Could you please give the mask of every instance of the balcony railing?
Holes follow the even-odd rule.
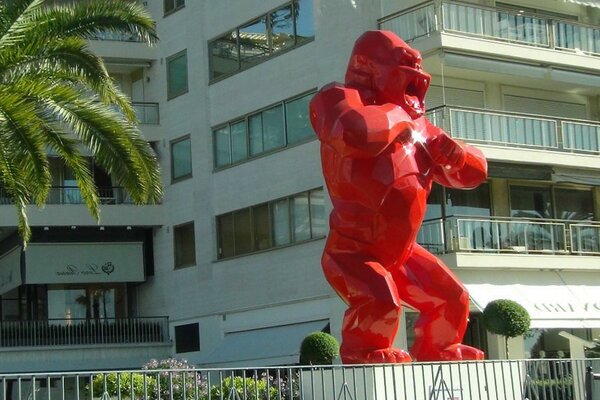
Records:
[[[132,34],[127,34],[119,32],[99,32],[90,39],[95,40],[105,40],[109,41],[130,42],[142,42],[139,36]]]
[[[96,320],[92,319],[54,319],[31,321],[0,321],[0,348],[13,347],[24,347],[70,345],[132,344],[141,343],[165,343],[169,341],[168,326],[168,317],[152,317],[150,318],[103,319]]]
[[[46,204],[85,204],[81,191],[78,186],[55,186],[51,188]],[[101,204],[132,204],[132,201],[130,197],[123,187],[99,187],[98,192]],[[0,188],[0,204],[15,204],[7,192],[5,188]]]
[[[600,27],[586,25],[567,20],[553,19],[545,16],[521,12],[517,10],[507,10],[457,2],[434,0],[413,8],[390,15],[378,21],[380,28],[394,31],[406,41],[411,41],[417,38],[430,35],[435,32],[449,32],[462,35],[479,37],[487,39],[555,49],[582,52],[593,55],[600,55]]]
[[[431,122],[445,130],[453,136],[469,141],[478,142],[510,147],[527,147],[568,152],[600,152],[600,124],[592,121],[566,120],[553,117],[543,117],[535,115],[443,106],[431,110],[428,115]]]
[[[138,118],[141,124],[155,125],[159,124],[159,103],[139,102],[133,102],[132,104]]]
[[[445,219],[437,219],[424,222],[417,238],[417,242],[430,251],[437,254],[466,251],[471,252],[561,254],[594,255],[600,255],[600,223],[592,223],[588,221],[574,221],[489,217],[449,217]]]

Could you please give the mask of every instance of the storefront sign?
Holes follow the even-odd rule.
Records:
[[[571,302],[557,303],[534,303],[533,305],[536,310],[545,313],[552,313],[550,314],[563,313],[594,312],[600,311],[600,301],[598,302],[576,303]]]
[[[0,295],[4,294],[21,285],[20,258],[20,254],[21,250],[20,247],[16,247],[2,256],[0,259]]]
[[[128,282],[144,281],[143,254],[143,248],[142,243],[47,243],[43,244],[30,244],[25,254],[26,260],[26,284],[79,283]]]

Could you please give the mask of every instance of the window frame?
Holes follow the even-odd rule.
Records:
[[[189,92],[189,75],[187,53],[187,48],[186,48],[167,57],[165,61],[166,68],[167,82],[167,100],[170,100],[185,94]],[[171,82],[171,75],[169,66],[171,62],[180,58],[185,57],[186,76],[185,83],[185,88],[177,93],[172,93]]]
[[[163,17],[169,16],[170,15],[184,8],[185,6],[185,0],[175,0],[171,0],[173,4],[173,7],[167,10],[167,4],[170,0],[163,0]],[[180,1],[181,1],[182,4],[178,5],[176,4]]]
[[[308,90],[289,98],[277,102],[229,120],[214,126],[211,129],[213,152],[213,167],[214,171],[218,171],[229,168],[271,154],[309,142],[316,139],[316,135],[312,135],[290,143],[288,129],[288,111],[287,104],[308,96],[313,96],[317,93],[317,88],[312,88]],[[279,147],[267,150],[264,150],[264,137],[262,150],[253,154],[250,133],[250,119],[258,116],[262,119],[262,113],[279,106],[282,106],[283,118],[283,145]],[[246,157],[237,161],[233,162],[233,150],[231,136],[231,126],[242,122],[245,124],[246,140]],[[217,162],[217,155],[218,153],[216,135],[222,129],[228,130],[230,136],[229,141],[229,162],[221,165]],[[310,123],[309,109],[307,110],[307,117]]]
[[[299,40],[297,34],[297,21],[295,17],[296,11],[294,4],[302,0],[288,0],[282,4],[258,15],[236,26],[213,37],[207,41],[207,45],[209,61],[209,85],[253,67],[273,58],[279,55],[300,47],[315,40],[314,4],[311,0],[311,6],[313,9],[313,16],[312,27],[313,35],[309,39]],[[266,41],[269,54],[248,65],[242,65],[240,41],[240,28],[246,27],[253,22],[265,18],[267,33],[271,31],[270,27],[272,14],[289,6],[291,11],[292,31],[294,35],[293,44],[278,50],[274,50],[272,37],[266,37]],[[213,77],[213,69],[212,44],[223,37],[233,32],[236,37],[237,61],[237,68],[233,71],[224,73],[216,77]]]
[[[193,177],[193,163],[191,147],[191,136],[192,135],[188,134],[181,137],[174,139],[169,142],[170,146],[169,145],[170,159],[170,164],[171,172],[170,170],[171,180],[171,184],[176,183]],[[180,176],[174,177],[174,169],[175,161],[173,155],[173,146],[185,141],[189,141],[190,154],[189,161],[190,159],[189,168],[189,173]]]
[[[195,225],[194,220],[186,222],[173,226],[173,253],[174,269],[176,270],[196,266],[197,262],[196,254]],[[191,253],[194,259],[188,262],[184,262],[184,260],[178,260],[178,244],[181,241],[178,241],[177,232],[180,229],[185,228],[190,226],[191,224],[193,239],[192,241],[193,245],[193,250]]]
[[[324,199],[325,193],[324,187],[317,187],[287,196],[259,203],[246,207],[219,214],[215,216],[216,241],[216,261],[222,261],[244,256],[286,247],[324,238],[327,234],[316,234],[313,224],[313,208],[311,204],[312,193],[316,191],[321,191]],[[298,197],[306,195],[308,199],[307,210],[307,220],[309,228],[309,237],[305,239],[295,240],[292,204],[294,198]],[[235,229],[235,219],[232,215],[244,211],[249,211],[249,224],[252,228],[250,240],[253,249],[246,252],[240,253],[236,253],[237,247],[235,241],[236,232]],[[275,223],[273,216],[272,209],[273,205],[282,201],[287,201],[288,205],[287,214],[287,225],[289,242],[282,244],[276,244],[274,229]],[[267,206],[268,225],[270,246],[260,249],[257,243],[254,214],[256,208]],[[223,245],[222,234],[220,230],[221,222],[221,217],[232,216],[232,224],[233,250],[226,252],[232,254],[223,258],[222,254],[226,253],[223,249]],[[323,222],[327,227],[327,215],[325,209],[325,203],[323,203]]]

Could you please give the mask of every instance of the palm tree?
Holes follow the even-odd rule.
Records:
[[[136,36],[148,44],[156,43],[157,39],[153,22],[146,10],[135,2],[126,0],[83,0],[60,4],[51,4],[44,0],[1,0],[0,5],[0,182],[15,203],[18,211],[18,228],[25,244],[31,235],[26,216],[26,206],[32,203],[41,206],[46,202],[51,186],[51,174],[47,155],[50,150],[56,153],[73,173],[80,189],[82,197],[93,216],[99,219],[99,198],[87,157],[82,151],[82,146],[99,166],[112,176],[118,184],[123,186],[135,203],[156,203],[162,196],[158,163],[154,153],[137,128],[137,120],[129,99],[118,89],[108,74],[102,59],[90,51],[86,40],[102,32],[119,32]]]

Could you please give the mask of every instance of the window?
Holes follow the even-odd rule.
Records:
[[[308,240],[325,236],[326,230],[326,221],[323,188],[301,193],[293,196],[246,208],[217,216],[218,258],[221,259]]]
[[[168,100],[188,92],[187,53],[186,49],[180,52],[167,58],[167,94]]]
[[[195,248],[195,244],[194,223],[192,222],[173,227],[174,228],[174,247],[175,269],[195,265],[196,261]]]
[[[199,323],[192,323],[190,324],[180,325],[174,327],[175,335],[175,353],[184,353],[189,352],[200,351]]]
[[[216,169],[241,162],[249,158],[305,141],[314,136],[309,117],[309,103],[315,92],[311,92],[300,96],[280,102],[261,111],[253,113],[242,119],[237,119],[223,126],[213,129],[214,143],[214,162]]]
[[[164,14],[167,15],[184,7],[186,1],[182,0],[164,0]]]
[[[312,0],[293,0],[276,9],[264,14],[245,24],[239,26],[209,42],[210,70],[211,81],[235,73],[250,67],[283,51],[313,40],[314,36]]]
[[[193,176],[192,175],[191,144],[190,137],[186,136],[175,140],[171,142],[171,177],[173,182]]]

